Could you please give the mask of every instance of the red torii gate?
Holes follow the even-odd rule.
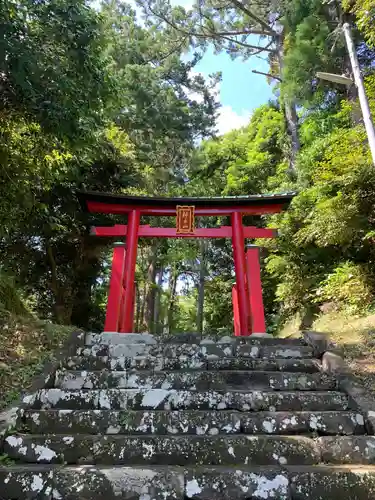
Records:
[[[255,333],[265,333],[265,326],[258,247],[250,244],[245,254],[245,238],[271,238],[277,235],[277,230],[243,226],[242,215],[260,215],[278,213],[288,207],[295,193],[289,193],[270,195],[255,195],[234,197],[194,198],[171,198],[117,195],[87,191],[77,193],[81,206],[88,212],[127,215],[128,225],[115,225],[111,227],[92,227],[92,234],[103,237],[118,237],[126,239],[126,244],[116,244],[114,249],[104,332],[133,333],[134,313],[134,284],[138,241],[138,237],[199,238],[231,238],[232,242],[236,280],[232,293],[235,334],[246,336]],[[232,225],[213,228],[193,228],[182,234],[177,228],[163,228],[140,224],[140,215],[155,216],[176,216],[179,208],[192,209],[195,216],[230,216]]]

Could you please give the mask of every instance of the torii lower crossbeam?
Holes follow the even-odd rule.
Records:
[[[178,234],[176,228],[170,228],[152,227],[149,225],[139,225],[138,237],[154,237],[177,238],[232,238],[232,226],[223,226],[216,228],[196,228],[192,234]],[[128,229],[127,225],[115,225],[111,227],[94,227],[90,230],[92,235],[104,237],[123,237],[128,235]],[[262,238],[273,238],[277,236],[277,230],[275,229],[260,228],[253,226],[243,226],[244,237],[249,239]]]

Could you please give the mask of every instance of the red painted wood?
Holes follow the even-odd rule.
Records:
[[[259,255],[259,247],[254,246],[247,249],[246,256],[247,278],[249,296],[249,303],[251,314],[251,318],[252,322],[251,329],[253,333],[266,333],[266,329],[262,291]]]
[[[249,334],[248,323],[249,315],[247,295],[246,284],[246,267],[244,245],[244,238],[242,222],[242,214],[237,212],[232,214],[232,241],[236,281],[238,297],[239,315],[241,331],[241,335],[245,336]]]
[[[138,239],[138,232],[140,220],[140,214],[137,210],[133,210],[128,217],[128,228],[126,240],[126,255],[125,264],[124,285],[125,291],[124,295],[123,318],[121,328],[121,332],[128,333],[133,333],[133,323],[134,291],[135,293],[134,284],[137,253]]]
[[[122,289],[122,285],[126,252],[125,245],[119,245],[114,247],[113,253],[111,275],[109,287],[108,301],[107,302],[106,316],[104,328],[104,332],[118,332],[119,330],[120,313],[121,309]]]
[[[193,234],[178,234],[176,228],[156,228],[149,225],[141,225],[139,228],[139,237],[155,237],[178,238],[184,237],[187,238],[232,238],[232,230],[231,226],[223,226],[215,228],[196,228]],[[127,233],[127,225],[116,225],[111,227],[92,227],[92,234],[101,237],[124,237]],[[265,228],[260,228],[251,226],[245,227],[244,225],[243,230],[245,238],[253,239],[258,238],[272,238],[277,236],[277,230]]]
[[[240,336],[241,334],[240,319],[239,315],[238,298],[237,288],[236,285],[233,285],[232,290],[232,300],[233,308],[234,328],[234,335],[236,336]]]
[[[158,208],[154,207],[139,205],[117,205],[101,202],[87,201],[87,208],[90,212],[120,214],[126,214],[135,210],[144,215],[167,216],[176,216],[176,206]],[[265,204],[257,206],[250,206],[246,205],[227,207],[195,207],[195,216],[228,216],[235,213],[258,215],[274,213],[279,213],[284,209],[285,205],[284,203],[276,204]]]

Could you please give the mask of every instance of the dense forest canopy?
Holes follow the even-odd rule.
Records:
[[[303,324],[308,326],[315,314],[327,307],[361,313],[375,306],[375,176],[355,89],[319,80],[316,71],[352,75],[351,66],[342,32],[342,23],[350,21],[370,103],[375,113],[375,0],[256,0],[245,3],[238,0],[197,0],[190,10],[165,0],[141,0],[131,3],[110,0],[93,4],[80,0],[4,0],[0,15],[3,36],[0,41],[0,246],[0,307],[26,310],[57,322],[101,330],[103,325],[112,241],[91,237],[87,229],[91,223],[108,224],[120,219],[83,214],[74,195],[79,188],[120,193],[174,196],[240,195],[292,191],[298,192],[288,212],[276,216],[247,218],[246,223],[279,228],[278,239],[260,240],[265,306],[269,331],[275,330],[289,317],[300,312]],[[137,267],[136,327],[138,331],[232,330],[231,290],[234,277],[230,240],[166,240],[140,240]],[[274,91],[274,99],[254,110],[247,126],[218,136],[216,124],[219,107],[216,91],[220,73],[206,79],[193,70],[208,47],[246,61],[261,53],[270,62],[267,78]],[[226,222],[217,218],[198,218],[197,225],[218,225]],[[155,223],[168,226],[175,222],[161,217]]]

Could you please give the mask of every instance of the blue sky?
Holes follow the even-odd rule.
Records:
[[[271,86],[267,82],[266,77],[252,73],[252,69],[265,72],[268,72],[268,63],[262,58],[265,56],[258,57],[254,56],[248,60],[245,61],[240,58],[233,60],[224,52],[216,55],[212,49],[206,52],[203,58],[194,69],[206,76],[215,72],[222,71],[222,77],[218,96],[222,106],[218,122],[218,128],[220,133],[224,133],[234,128],[240,127],[247,124],[253,110],[260,105],[267,102],[270,98],[274,97]]]
[[[266,77],[252,73],[253,69],[264,72],[268,72],[268,64],[265,60],[266,54],[255,56],[245,61],[240,58],[233,60],[224,51],[219,54],[215,54],[213,49],[209,49],[194,69],[194,70],[208,77],[208,75],[219,71],[222,72],[222,80],[220,84],[219,93],[218,97],[222,106],[218,120],[218,127],[219,133],[224,133],[247,124],[253,110],[260,105],[267,102],[270,98],[274,97],[271,86],[267,82]],[[181,5],[188,9],[192,7],[194,0],[171,0],[171,3]]]

